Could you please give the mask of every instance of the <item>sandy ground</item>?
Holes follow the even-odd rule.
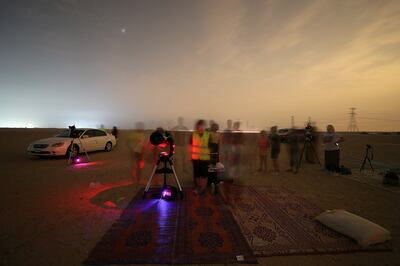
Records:
[[[129,150],[126,144],[128,132],[122,132],[119,145],[111,153],[99,152],[89,154],[93,162],[82,166],[67,166],[65,159],[43,159],[31,158],[25,154],[26,147],[33,140],[50,136],[59,131],[54,129],[0,129],[0,170],[1,182],[0,193],[1,197],[0,214],[0,265],[80,265],[113,222],[118,218],[122,210],[134,195],[138,186],[132,183],[131,171],[132,163]],[[283,186],[300,193],[306,198],[324,209],[343,208],[373,221],[389,229],[392,233],[393,252],[367,252],[333,255],[288,256],[259,258],[259,264],[265,265],[400,265],[400,190],[396,188],[387,188],[380,184],[379,176],[369,173],[362,175],[355,172],[352,176],[334,176],[325,172],[317,165],[304,164],[299,174],[295,174],[283,172],[279,175],[258,175],[254,173],[257,166],[257,159],[252,141],[248,141],[247,146],[244,150],[240,178],[236,182],[242,184]],[[346,166],[358,168],[365,151],[365,144],[369,143],[375,146],[375,155],[376,165],[380,167],[400,167],[400,136],[372,135],[352,135],[347,137],[342,149],[342,157]],[[183,185],[191,185],[191,173],[179,173]],[[283,170],[288,163],[284,148],[280,161]],[[101,187],[89,188],[90,182],[101,182]],[[107,200],[116,203],[116,208],[108,207]],[[150,169],[148,163],[143,174],[146,178]]]

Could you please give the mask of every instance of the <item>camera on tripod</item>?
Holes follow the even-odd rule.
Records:
[[[314,129],[309,122],[306,126],[304,129],[304,141],[302,151],[301,149],[299,160],[297,164],[297,169],[300,169],[301,164],[303,157],[303,156],[306,152],[306,157],[308,151],[311,151],[312,155],[317,161],[320,166],[321,164],[318,155],[313,143],[318,138],[316,137]]]
[[[374,158],[373,148],[370,144],[366,144],[366,151],[362,164],[360,168],[360,172],[361,172],[366,169],[365,168],[367,161],[372,171],[374,171],[374,169],[371,162]]]
[[[308,141],[312,141],[314,138],[314,134],[313,130],[314,130],[312,126],[309,124],[307,124],[307,125],[304,130],[305,130],[305,140]]]

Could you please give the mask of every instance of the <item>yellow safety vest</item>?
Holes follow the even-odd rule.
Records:
[[[204,131],[201,137],[198,132],[193,132],[192,137],[192,157],[191,155],[192,160],[206,160],[204,161],[210,160],[210,150],[208,146],[209,140],[209,131]]]

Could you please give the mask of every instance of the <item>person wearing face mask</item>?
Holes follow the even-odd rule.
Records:
[[[191,153],[191,158],[193,166],[193,171],[195,188],[194,193],[201,195],[205,193],[208,176],[208,167],[210,163],[210,148],[209,150],[210,134],[206,129],[206,124],[205,120],[198,120],[195,125],[195,130],[192,134],[190,141]]]

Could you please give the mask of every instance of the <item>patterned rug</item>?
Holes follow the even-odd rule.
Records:
[[[254,252],[258,256],[266,256],[300,254],[337,253],[359,251],[385,251],[390,250],[390,246],[386,244],[377,245],[364,249],[351,239],[332,230],[312,219],[323,211],[315,205],[306,201],[304,198],[289,190],[278,187],[246,187],[232,186],[230,190],[229,204],[235,218],[240,226],[243,233]]]
[[[119,218],[106,233],[90,254],[84,264],[162,264],[241,263],[257,263],[257,260],[229,210],[220,196],[212,196],[208,195],[200,196],[193,195],[192,190],[185,190],[185,196],[183,200],[167,201],[156,199],[150,199],[142,200],[142,189],[135,197]]]

